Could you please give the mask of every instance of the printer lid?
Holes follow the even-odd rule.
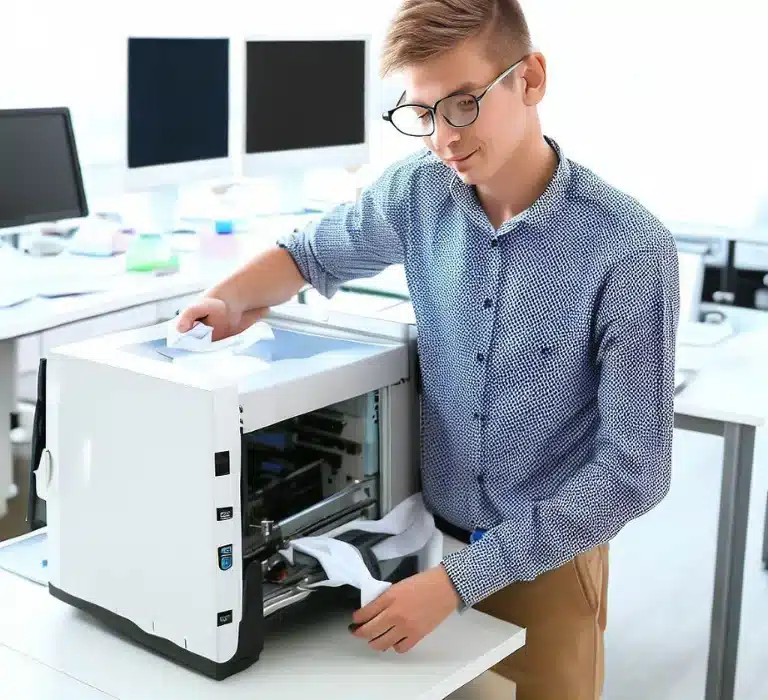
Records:
[[[271,310],[265,321],[272,331],[271,337],[259,339],[250,346],[211,352],[186,351],[169,348],[166,342],[168,323],[113,334],[55,348],[51,355],[70,357],[120,368],[175,383],[212,391],[235,388],[243,411],[243,427],[248,432],[281,419],[313,410],[398,383],[411,377],[411,342],[415,337],[414,329],[406,324],[325,310],[300,304],[287,304]]]

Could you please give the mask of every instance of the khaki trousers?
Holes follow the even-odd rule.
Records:
[[[475,605],[476,609],[526,629],[526,644],[491,670],[516,683],[516,700],[599,700],[602,692],[604,673],[604,634],[607,619],[608,545],[604,544],[539,577],[533,581],[515,583]]]

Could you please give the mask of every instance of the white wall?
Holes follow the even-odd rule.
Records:
[[[560,141],[567,153],[625,189],[666,219],[729,225],[746,225],[754,218],[760,198],[768,193],[765,168],[768,151],[766,70],[768,66],[768,2],[760,0],[529,0],[525,4],[536,42],[549,59],[550,85],[543,113],[546,131]],[[120,95],[125,91],[123,40],[129,33],[161,33],[228,32],[273,33],[332,31],[373,33],[376,47],[398,0],[292,0],[288,2],[223,0],[207,3],[154,0],[98,2],[91,0],[4,0],[0,20],[0,106],[67,104],[72,107],[81,154],[85,163],[111,162],[120,155],[120,140],[114,136],[122,120]],[[382,128],[377,112],[381,102],[376,94],[374,158],[394,157],[419,145]]]
[[[766,74],[768,67],[768,4],[763,0],[644,0],[637,2],[606,0],[528,2],[535,37],[550,59],[550,92],[544,112],[547,129],[559,138],[571,154],[637,196],[666,218],[744,226],[754,217],[760,197],[768,195],[768,182],[765,165],[768,154],[768,96]]]

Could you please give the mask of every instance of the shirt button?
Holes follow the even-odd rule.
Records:
[[[478,362],[483,362],[485,358],[484,357],[483,353],[477,353],[477,355],[476,357]]]
[[[473,416],[475,421],[480,419],[480,414],[477,412],[475,412]]]
[[[483,485],[485,480],[483,474],[479,474],[477,478],[478,484]]]
[[[491,246],[492,248],[496,248],[498,245],[498,241],[496,238],[492,238],[494,239],[491,239]]]
[[[489,307],[490,309],[493,303],[491,299],[490,298],[486,298],[484,304],[484,308],[488,309]]]

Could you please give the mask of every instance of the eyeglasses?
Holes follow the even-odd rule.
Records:
[[[476,121],[479,115],[479,103],[488,92],[505,78],[518,66],[524,61],[525,57],[513,64],[486,86],[478,97],[471,93],[457,92],[440,99],[431,107],[421,104],[398,104],[395,108],[384,113],[381,118],[391,123],[399,132],[409,136],[423,137],[432,135],[435,130],[435,120],[438,113],[454,128],[466,128]],[[405,96],[404,92],[400,100]]]

